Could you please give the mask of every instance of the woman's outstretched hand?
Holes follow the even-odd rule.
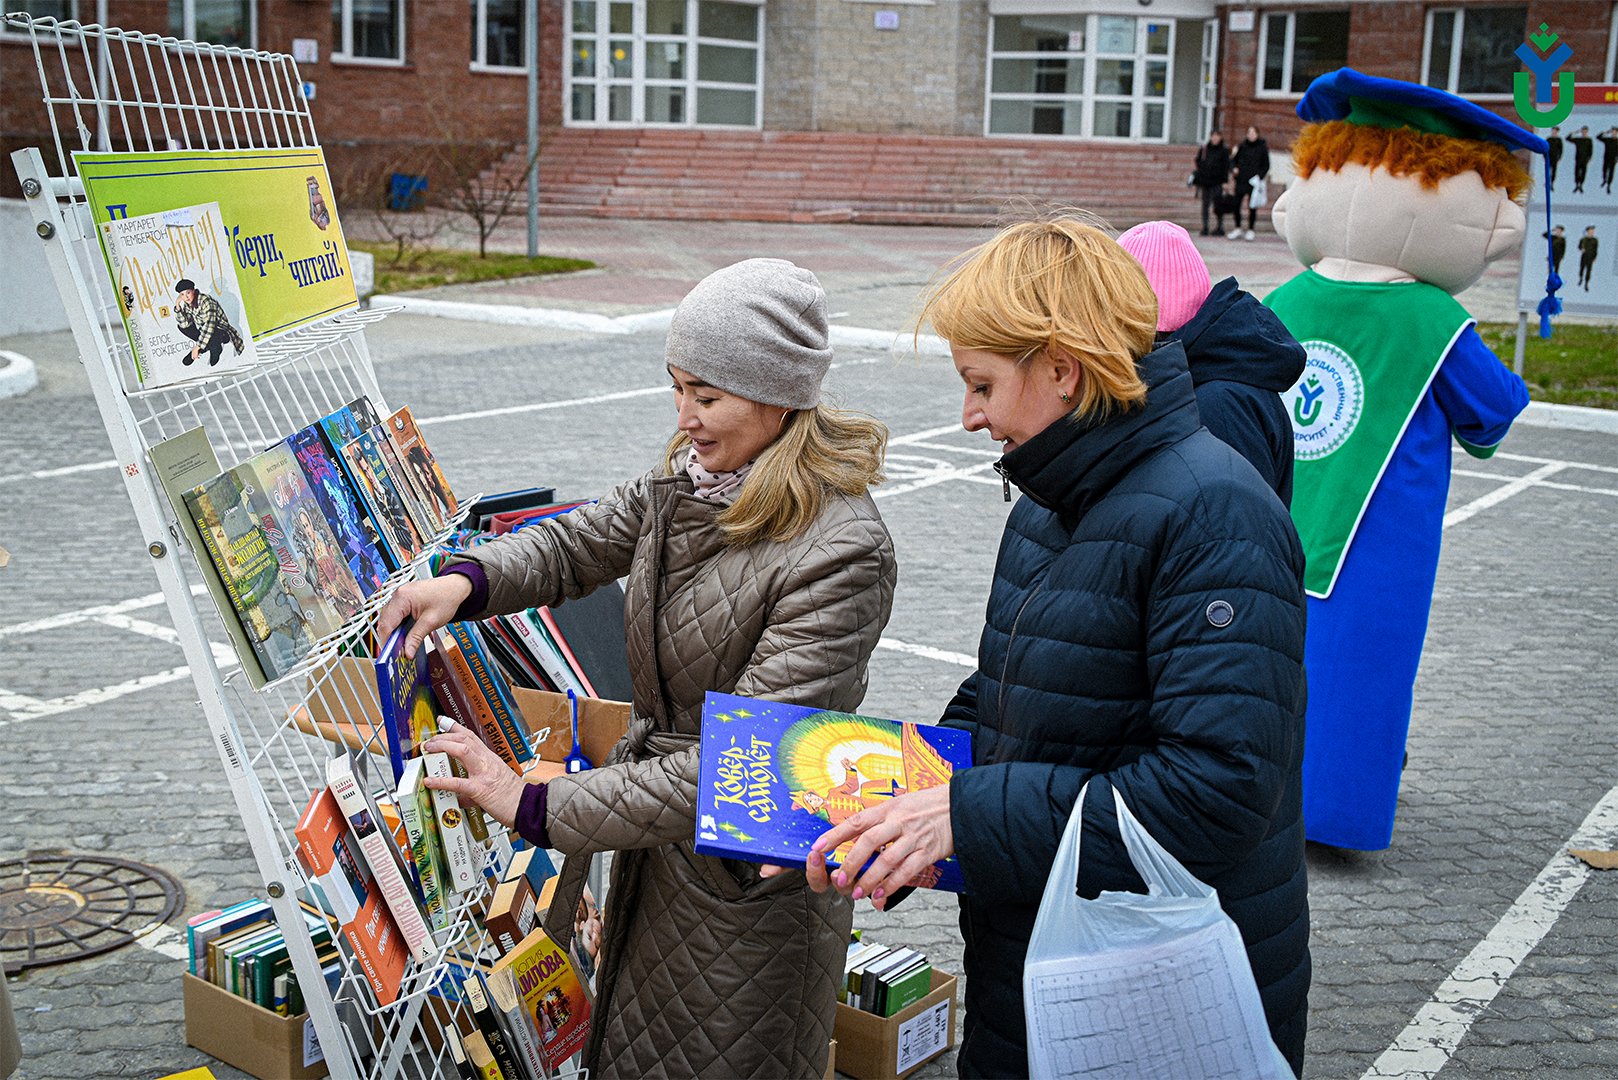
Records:
[[[954,853],[948,785],[941,785],[885,800],[881,805],[860,811],[821,835],[812,846],[805,868],[807,883],[818,893],[830,888],[858,900],[868,896],[880,911],[888,898],[932,864]],[[834,871],[827,868],[826,855],[850,840],[856,841],[847,856]],[[861,873],[860,868],[875,855],[875,860]]]
[[[379,647],[406,618],[414,618],[414,623],[407,636],[404,649],[406,657],[415,657],[422,642],[428,634],[450,622],[461,605],[472,592],[472,581],[462,574],[457,573],[404,584],[383,608],[378,618],[377,635]]]
[[[453,792],[460,800],[472,802],[507,828],[513,827],[526,782],[466,727],[444,718],[440,718],[440,733],[422,744],[424,752],[446,752],[466,769],[467,777],[425,777],[423,783],[428,787]]]

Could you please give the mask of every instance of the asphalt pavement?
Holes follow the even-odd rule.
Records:
[[[1618,837],[1615,719],[1618,625],[1618,435],[1583,414],[1559,412],[1519,424],[1492,460],[1458,458],[1394,844],[1381,854],[1310,848],[1314,970],[1306,1077],[1618,1078],[1618,874],[1583,871],[1566,847],[1612,848]],[[236,901],[262,888],[115,465],[70,338],[60,334],[0,340],[39,364],[40,387],[0,405],[0,543],[13,557],[0,574],[0,861],[48,848],[106,853],[163,867],[185,885],[185,915]],[[651,465],[672,426],[658,331],[582,330],[394,314],[366,333],[388,404],[411,404],[455,488],[463,493],[550,483],[565,498],[594,496]],[[1006,515],[989,441],[959,429],[960,385],[947,361],[884,348],[841,346],[828,383],[832,399],[880,417],[894,434],[879,505],[895,539],[901,573],[893,617],[874,658],[866,712],[931,720],[971,667],[999,533]],[[547,253],[589,252],[604,268],[568,278],[434,290],[433,298],[618,317],[664,311],[710,268],[751,255],[787,256],[821,273],[839,326],[904,330],[920,287],[941,262],[987,234],[973,230],[576,221],[546,223]],[[159,932],[104,956],[32,971],[10,984],[25,1053],[22,1080],[161,1075],[206,1064],[221,1078],[242,1075],[185,1046],[174,938]],[[942,968],[959,972],[961,947],[952,897],[920,892],[890,916],[862,909],[858,921],[872,937],[923,949]],[[1284,245],[1273,239],[1206,243],[1215,277],[1234,271],[1258,291],[1290,276]],[[955,1076],[952,1054],[919,1075]]]

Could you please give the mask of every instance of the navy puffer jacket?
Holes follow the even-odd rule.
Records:
[[[975,674],[962,686],[942,722],[972,730],[975,764],[950,782],[951,822],[966,885],[961,915],[967,977],[961,1076],[1028,1076],[1021,977],[1027,945],[1049,869],[1080,787],[1093,778],[1085,814],[1079,893],[1144,889],[1118,836],[1109,786],[1116,788],[1146,828],[1195,875],[1213,887],[1242,933],[1276,1044],[1301,1072],[1310,968],[1300,769],[1305,713],[1303,554],[1287,511],[1248,463],[1201,426],[1183,348],[1171,341],[1145,357],[1139,368],[1149,387],[1146,407],[1090,426],[1059,422],[1005,456],[1002,468],[1025,496],[1010,515],[999,552]]]

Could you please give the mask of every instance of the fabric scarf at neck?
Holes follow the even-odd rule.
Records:
[[[696,488],[695,494],[705,499],[716,500],[730,496],[739,488],[751,470],[754,463],[750,461],[734,471],[713,473],[699,465],[694,449],[689,455],[685,468]]]

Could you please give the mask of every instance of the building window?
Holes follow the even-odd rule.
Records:
[[[471,63],[475,69],[526,71],[525,40],[525,23],[530,5],[522,0],[469,0],[471,17]]]
[[[1300,96],[1316,77],[1346,64],[1350,15],[1347,10],[1335,11],[1308,11],[1265,15],[1262,21],[1259,46],[1260,64],[1257,91],[1259,95]]]
[[[757,3],[716,0],[642,0],[638,3],[573,0],[569,8],[566,95],[569,123],[665,126],[760,126],[760,87],[762,75],[762,9]]]
[[[333,60],[359,62],[403,64],[405,56],[405,0],[331,0],[333,40]]]
[[[169,0],[169,32],[176,37],[210,44],[256,48],[256,4],[251,0]]]
[[[991,25],[985,133],[996,134],[1113,138],[1158,141],[1166,139],[1174,28],[1173,21],[1131,16],[1070,14],[1053,15],[995,16]]]
[[[1428,11],[1424,60],[1424,81],[1427,85],[1468,96],[1493,95],[1505,98],[1511,96],[1513,74],[1521,67],[1513,51],[1524,40],[1527,15],[1526,6],[1436,9]]]
[[[21,13],[30,15],[35,19],[52,18],[60,22],[64,22],[77,19],[79,15],[79,0],[10,0],[2,5],[5,13]],[[26,41],[28,35],[19,30],[9,28],[0,21],[0,38],[18,38]]]

